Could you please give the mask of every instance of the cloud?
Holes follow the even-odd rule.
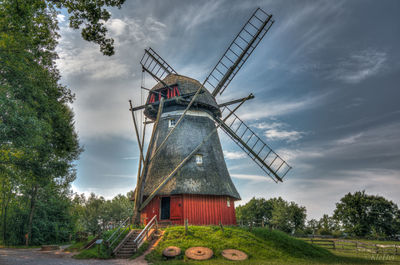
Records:
[[[134,76],[133,67],[131,60],[129,60],[129,54],[134,53],[138,53],[138,58],[143,50],[139,49],[132,50],[132,47],[146,47],[153,43],[165,40],[166,25],[151,17],[148,17],[142,20],[138,19],[125,18],[119,19],[117,18],[108,20],[106,26],[109,30],[109,36],[115,39],[115,43],[116,55],[109,57],[100,55],[97,45],[84,41],[78,36],[76,31],[71,31],[70,27],[64,26],[60,27],[62,37],[57,49],[60,58],[57,60],[57,64],[64,78],[74,77],[78,76],[93,80],[109,80]]]
[[[372,76],[379,74],[385,67],[385,63],[387,60],[387,55],[385,52],[369,49],[366,50],[358,51],[352,54],[347,58],[340,59],[336,69],[330,74],[331,78],[340,80],[346,83],[355,84],[360,82]]]
[[[239,117],[243,120],[256,120],[264,118],[271,118],[275,117],[289,114],[294,112],[298,112],[304,110],[317,107],[321,104],[327,95],[328,94],[322,94],[320,95],[315,95],[301,98],[293,99],[281,99],[269,102],[268,102],[267,106],[264,102],[254,102],[253,104],[244,106],[242,109],[239,109],[240,114]]]
[[[58,22],[61,23],[65,21],[65,15],[61,14],[58,14],[57,17]]]
[[[288,127],[288,125],[284,123],[274,121],[270,123],[266,122],[259,123],[251,126],[260,129],[267,129],[264,133],[265,136],[270,140],[283,140],[287,142],[293,142],[298,140],[302,138],[305,133],[303,132],[292,130],[287,130],[283,128]]]
[[[287,142],[291,142],[296,141],[302,138],[302,136],[304,133],[296,131],[288,131],[284,130],[270,129],[265,132],[265,135],[268,139],[273,140],[286,140]]]
[[[263,123],[259,123],[252,126],[259,129],[273,129],[280,128],[285,126],[287,125],[279,122],[271,122],[273,123],[261,122]]]
[[[126,160],[137,160],[140,158],[137,156],[133,157],[124,157],[121,159]]]
[[[221,11],[221,5],[226,1],[209,1],[207,2],[203,2],[199,5],[191,5],[182,12],[181,11],[179,17],[180,23],[185,26],[185,30],[192,30],[196,27],[204,23],[217,16]]]
[[[260,175],[256,175],[242,174],[231,174],[231,177],[238,179],[246,180],[250,180],[256,182],[273,182],[269,177]]]
[[[337,140],[337,143],[340,144],[351,144],[356,142],[356,140],[360,138],[363,134],[364,133],[358,133],[354,135],[353,135]]]
[[[238,152],[234,151],[232,152],[224,150],[223,152],[224,156],[226,159],[230,159],[232,160],[245,158],[247,156],[242,152]]]

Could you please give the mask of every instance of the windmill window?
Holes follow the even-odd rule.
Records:
[[[230,199],[231,198],[227,197],[227,207],[230,207]]]
[[[196,154],[195,157],[197,166],[198,165],[202,165],[203,163],[203,155],[199,154]]]
[[[168,124],[169,128],[171,128],[175,127],[176,123],[176,120],[174,119],[169,119],[169,126]]]

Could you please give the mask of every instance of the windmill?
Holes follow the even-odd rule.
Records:
[[[217,131],[220,128],[253,160],[266,175],[276,182],[281,182],[292,167],[277,154],[247,125],[234,112],[246,101],[255,98],[251,93],[246,97],[221,103],[216,98],[226,91],[227,87],[273,24],[272,16],[258,7],[235,37],[203,83],[191,78],[180,75],[159,55],[152,48],[146,49],[140,62],[143,72],[154,78],[157,83],[152,89],[141,87],[149,93],[145,105],[134,107],[130,100],[130,109],[139,146],[140,154],[137,182],[134,198],[134,223],[145,222],[157,214],[159,221],[165,220],[175,224],[182,224],[187,219],[190,224],[236,224],[234,202],[240,198],[227,169]],[[146,119],[141,135],[135,113],[142,110]],[[148,123],[154,124],[145,155],[145,129]]]

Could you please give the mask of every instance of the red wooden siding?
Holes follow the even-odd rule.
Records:
[[[194,225],[218,225],[220,221],[224,225],[236,225],[236,221],[234,203],[234,199],[226,196],[200,195],[193,195],[185,194],[183,195],[175,195],[171,196],[170,207],[170,221],[174,224],[183,225],[185,219],[188,219],[189,224]],[[156,214],[159,221],[160,219],[160,196],[156,196],[144,209],[141,214],[141,221],[145,224]],[[228,207],[228,200],[229,198],[230,207]]]
[[[217,225],[220,221],[224,225],[236,225],[236,221],[234,205],[234,199],[226,196],[198,195],[192,195],[187,194],[183,195],[184,203],[184,219],[188,219],[189,224],[196,225]],[[228,207],[227,202],[228,197],[230,201],[230,207]]]

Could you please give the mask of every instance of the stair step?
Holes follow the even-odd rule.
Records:
[[[121,249],[116,253],[119,254],[134,253],[135,251],[135,249],[128,250],[122,249]]]

